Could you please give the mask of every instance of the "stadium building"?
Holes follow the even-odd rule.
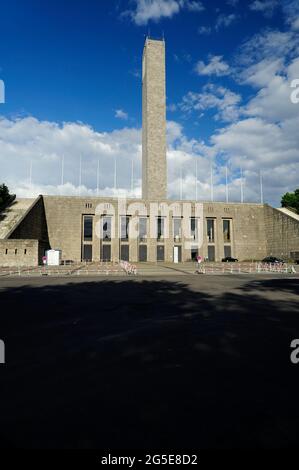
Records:
[[[125,260],[133,262],[182,262],[194,259],[199,255],[210,261],[220,261],[223,257],[230,256],[243,260],[260,260],[268,255],[287,259],[297,257],[299,250],[299,217],[291,212],[276,209],[266,204],[209,202],[201,202],[193,200],[171,200],[167,198],[166,123],[165,42],[147,38],[145,43],[143,56],[142,79],[143,92],[142,101],[142,199],[122,199],[114,198],[65,196],[39,196],[35,199],[16,199],[0,213],[0,266],[35,266],[41,263],[45,251],[50,248],[61,250],[62,260],[83,261],[114,261]]]

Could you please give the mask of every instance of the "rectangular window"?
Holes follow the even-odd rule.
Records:
[[[215,220],[213,219],[207,219],[207,234],[208,242],[210,243],[214,243],[215,241],[215,228],[214,230],[215,224]]]
[[[129,246],[128,244],[126,245],[121,245],[121,260],[124,261],[129,261]]]
[[[173,221],[173,233],[174,241],[176,241],[177,242],[181,240],[181,229],[182,223],[181,218],[174,218]]]
[[[92,261],[92,245],[83,245],[83,260],[86,261]]]
[[[224,246],[224,255],[225,259],[227,257],[231,257],[231,247],[229,244],[228,246]]]
[[[213,262],[214,260],[215,262],[215,246],[208,246],[208,260]]]
[[[139,261],[142,262],[146,262],[147,260],[147,245],[139,245]]]
[[[111,260],[111,245],[109,244],[103,244],[101,248],[101,260],[105,262],[110,262]]]
[[[91,216],[84,216],[83,233],[84,242],[85,241],[92,241],[93,235],[93,217]]]
[[[197,240],[198,238],[198,219],[197,219],[193,217],[190,220],[191,240]]]
[[[160,240],[164,239],[164,222],[165,222],[163,217],[158,217],[157,220],[157,239]]]
[[[129,238],[129,224],[130,218],[127,216],[121,216],[121,239],[122,241],[130,239]]]
[[[102,219],[102,232],[103,240],[106,241],[110,241],[111,239],[111,216],[104,216]]]
[[[140,217],[139,220],[139,241],[146,241],[147,237],[147,218],[145,217]]]
[[[230,220],[223,220],[223,230],[224,242],[230,242],[231,240],[231,233],[230,224]]]

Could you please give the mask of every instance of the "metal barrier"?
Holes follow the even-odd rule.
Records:
[[[120,265],[125,272],[129,275],[134,274],[132,275],[137,275],[137,267],[134,265],[126,261],[121,260],[120,263]]]
[[[296,273],[296,270],[294,266],[281,263],[272,263],[274,264],[257,262],[253,263],[235,263],[203,263],[199,265],[196,265],[196,269],[195,272],[199,274],[224,274],[228,273],[231,274],[266,273],[282,273],[286,274],[291,273]]]

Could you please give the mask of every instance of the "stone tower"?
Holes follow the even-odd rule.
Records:
[[[167,198],[167,175],[166,152],[166,107],[165,74],[165,42],[158,40],[147,39],[144,46],[142,70],[142,173],[142,199],[160,200]]]

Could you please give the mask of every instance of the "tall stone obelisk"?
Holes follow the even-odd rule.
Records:
[[[166,96],[165,73],[165,41],[147,39],[144,46],[142,70],[142,176],[142,198],[150,200],[161,200],[167,198],[167,174],[166,151]]]

